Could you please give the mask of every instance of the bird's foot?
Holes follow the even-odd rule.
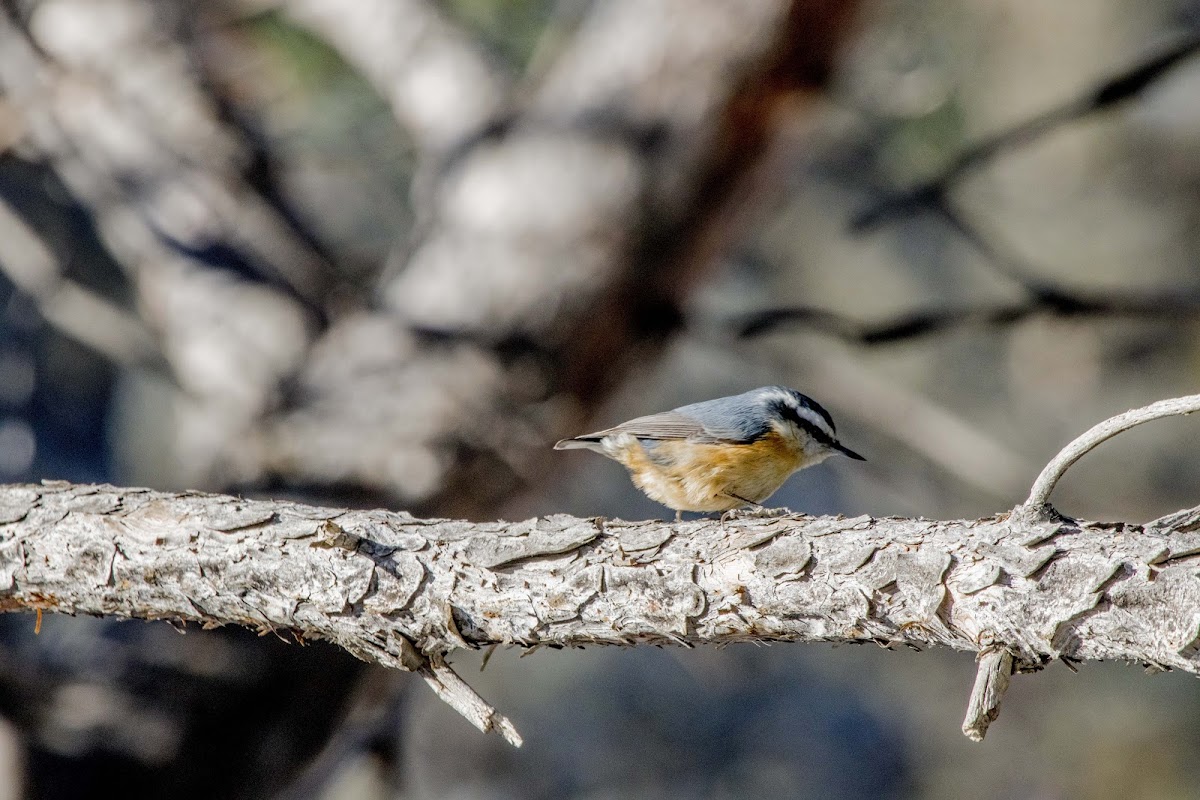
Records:
[[[734,518],[771,518],[790,514],[790,509],[785,508],[768,508],[739,495],[726,494],[726,496],[744,504],[744,506],[723,512],[721,518],[723,523]]]
[[[748,507],[730,510],[722,513],[722,520],[735,519],[739,518],[744,519],[755,519],[774,518],[787,515],[791,513],[789,509],[785,508],[770,508],[758,505]]]

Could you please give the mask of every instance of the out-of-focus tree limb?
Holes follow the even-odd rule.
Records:
[[[360,0],[351,4],[332,0],[289,0],[265,4],[281,6],[294,21],[308,28],[332,46],[388,99],[398,122],[426,151],[441,154],[483,129],[498,116],[508,98],[509,82],[497,63],[487,57],[468,36],[450,23],[433,3],[426,0]],[[264,5],[257,0],[251,0],[252,7]]]
[[[138,317],[63,275],[52,253],[41,239],[7,204],[0,200],[0,271],[19,289],[35,301],[42,316],[66,335],[91,348],[117,364],[154,369],[169,375],[169,368],[154,337]]]
[[[1165,75],[1179,63],[1200,51],[1200,34],[1193,33],[1169,47],[1148,56],[1140,62],[1056,107],[985,139],[961,153],[938,175],[915,186],[889,193],[856,216],[851,223],[851,229],[860,232],[868,231],[887,223],[928,210],[936,210],[956,182],[971,171],[981,167],[1000,155],[1025,145],[1065,124],[1112,107],[1136,97]]]
[[[797,328],[818,332],[863,345],[883,345],[903,342],[962,329],[1007,327],[1037,316],[1082,319],[1115,319],[1138,318],[1157,321],[1172,322],[1200,318],[1200,295],[1187,292],[1175,292],[1152,295],[1081,293],[1060,289],[1040,292],[1024,300],[971,307],[930,309],[907,313],[890,320],[866,322],[826,310],[807,307],[772,308],[749,313],[733,321],[731,325],[738,336],[755,337],[780,329]]]
[[[180,439],[181,464],[192,466],[187,476],[198,483],[207,477],[206,465],[230,442],[244,438],[262,413],[276,402],[280,383],[299,366],[313,333],[312,305],[329,289],[329,267],[239,175],[244,154],[237,138],[217,117],[215,105],[196,82],[183,46],[160,27],[162,6],[137,0],[92,3],[75,0],[49,0],[29,6],[27,17],[0,9],[0,88],[24,120],[24,146],[51,165],[74,200],[91,213],[97,235],[124,272],[135,307],[178,383],[190,397],[173,431]]]
[[[803,328],[867,346],[898,343],[961,329],[1009,327],[1038,316],[1083,319],[1117,319],[1138,318],[1155,321],[1176,322],[1200,317],[1200,292],[1190,288],[1165,292],[1122,291],[1118,292],[1084,291],[1055,284],[1040,276],[1038,269],[986,234],[944,194],[929,205],[959,235],[985,257],[990,267],[1017,285],[1024,295],[1023,299],[955,308],[933,308],[904,313],[890,320],[864,322],[835,312],[809,307],[779,307],[750,312],[731,322],[736,336],[752,338],[782,328]]]
[[[28,145],[50,160],[70,191],[92,209],[107,244],[134,279],[165,264],[250,272],[312,302],[328,288],[328,265],[288,228],[289,223],[245,185],[240,174],[247,153],[235,133],[220,122],[215,104],[196,82],[183,46],[158,26],[163,8],[137,0],[90,3],[77,0],[46,0],[30,6],[28,17],[19,19],[9,12],[0,13],[0,86],[22,117]]]
[[[866,322],[823,309],[799,306],[761,309],[730,322],[737,336],[752,337],[779,329],[799,327],[865,345],[898,343],[959,329],[1008,327],[1035,316],[1074,318],[1139,318],[1174,321],[1200,316],[1200,295],[1193,291],[1148,294],[1083,292],[1051,283],[1038,276],[1037,271],[984,235],[952,199],[950,189],[966,174],[1005,152],[1021,147],[1061,125],[1134,98],[1184,60],[1200,52],[1200,36],[1191,35],[1056,108],[1025,121],[964,151],[943,172],[918,186],[889,193],[850,222],[852,231],[866,232],[888,222],[925,211],[936,213],[985,257],[993,268],[1016,283],[1026,296],[1019,300],[957,308],[924,309],[906,313],[888,320]]]

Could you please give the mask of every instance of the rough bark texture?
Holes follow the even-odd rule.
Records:
[[[1054,660],[1120,659],[1200,674],[1200,509],[1145,525],[1069,521],[1018,522],[1008,515],[976,520],[939,521],[890,518],[792,517],[675,523],[605,521],[561,516],[523,521],[474,524],[451,520],[422,520],[400,513],[319,508],[285,502],[86,485],[50,484],[0,489],[0,607],[242,625],[331,640],[363,659],[411,670],[423,655],[497,644],[552,647],[636,643],[722,644],[747,641],[858,641],[1012,652],[1019,670]]]

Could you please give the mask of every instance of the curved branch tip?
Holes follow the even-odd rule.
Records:
[[[1064,447],[1046,466],[1033,484],[1029,497],[1015,512],[1027,518],[1042,518],[1052,514],[1049,497],[1055,486],[1068,469],[1084,455],[1106,440],[1140,424],[1165,417],[1185,415],[1200,411],[1200,394],[1159,401],[1145,407],[1128,411],[1097,424]]]

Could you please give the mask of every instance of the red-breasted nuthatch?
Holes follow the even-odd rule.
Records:
[[[586,448],[616,460],[628,469],[634,484],[650,498],[675,510],[678,520],[682,511],[723,512],[747,506],[758,507],[795,471],[819,463],[837,451],[856,460],[866,459],[838,442],[835,425],[829,413],[814,400],[790,388],[771,385],[733,396],[686,405],[666,412],[634,419],[608,429],[557,442],[555,449]]]

